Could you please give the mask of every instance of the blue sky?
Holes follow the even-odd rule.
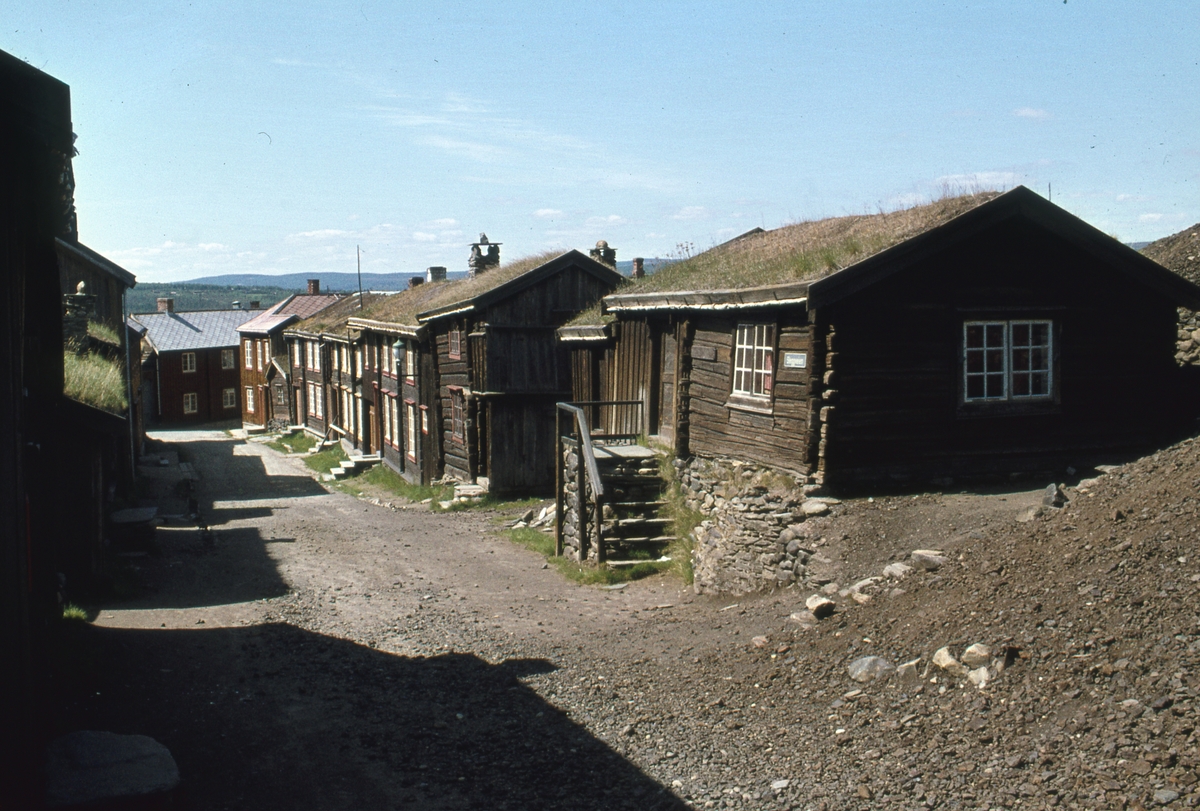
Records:
[[[1200,23],[1195,1],[998,0],[994,2],[592,3],[467,3],[124,2],[0,1],[0,47],[70,84],[79,157],[75,161],[81,239],[146,280],[180,280],[221,273],[351,271],[361,244],[364,271],[417,272],[434,263],[465,270],[469,242],[484,230],[509,259],[547,248],[586,248],[606,238],[622,258],[668,255],[682,242],[702,249],[756,226],[772,228],[802,219],[878,210],[929,199],[947,188],[1029,186],[1101,229],[1128,241],[1161,237],[1200,221]]]

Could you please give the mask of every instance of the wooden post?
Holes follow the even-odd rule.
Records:
[[[562,526],[564,505],[563,494],[564,481],[563,476],[563,448],[561,428],[561,418],[562,410],[556,406],[555,411],[556,436],[555,441],[555,497],[556,501],[555,518],[555,557],[561,557],[563,553]]]

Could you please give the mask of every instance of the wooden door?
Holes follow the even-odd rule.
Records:
[[[676,408],[675,404],[677,359],[677,337],[674,328],[662,332],[660,359],[657,365],[661,372],[661,384],[658,413],[657,434],[667,441],[673,443],[675,435]]]

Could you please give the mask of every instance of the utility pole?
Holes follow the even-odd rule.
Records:
[[[356,245],[357,261],[357,273],[359,293],[360,303],[360,310],[364,309],[363,300],[363,295],[361,277],[361,247]]]

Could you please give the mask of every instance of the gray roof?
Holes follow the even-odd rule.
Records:
[[[262,311],[228,310],[134,314],[130,318],[146,328],[146,339],[157,352],[233,347],[239,346],[240,338],[236,328],[257,315]]]

